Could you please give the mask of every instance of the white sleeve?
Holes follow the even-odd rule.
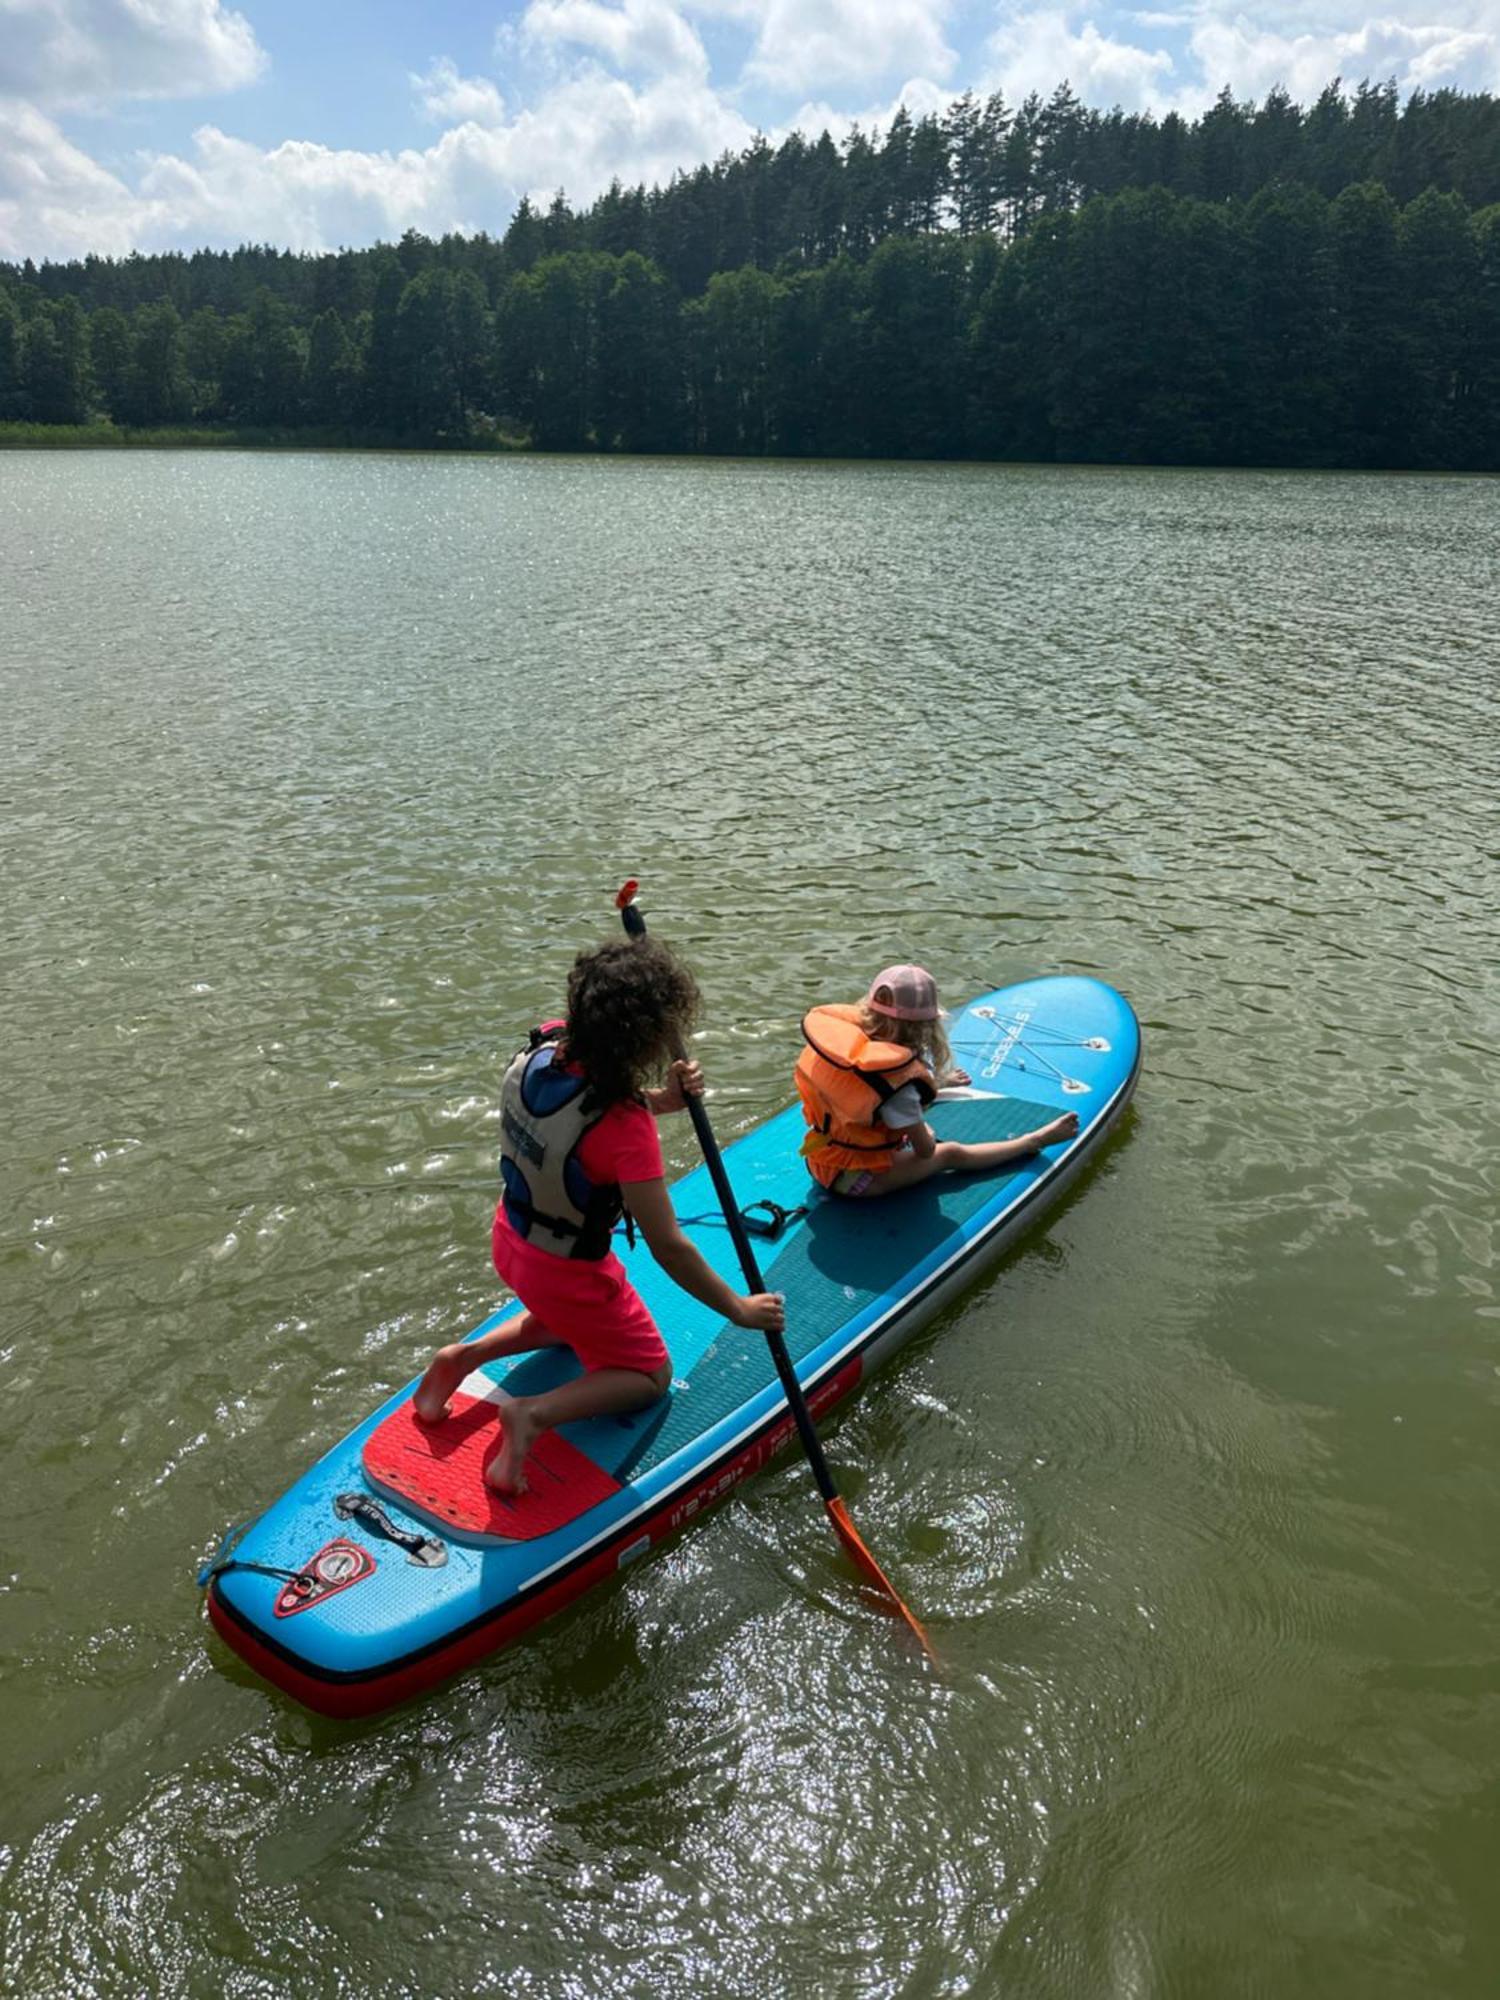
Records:
[[[892,1130],[902,1130],[923,1123],[925,1113],[921,1095],[915,1082],[909,1082],[898,1089],[880,1107],[878,1120]]]

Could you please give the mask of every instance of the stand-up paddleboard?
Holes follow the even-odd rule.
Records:
[[[495,1406],[507,1395],[538,1393],[578,1371],[566,1348],[478,1368],[462,1382],[441,1425],[424,1425],[410,1409],[415,1380],[354,1431],[251,1525],[234,1533],[204,1574],[211,1620],[224,1639],[264,1677],[314,1710],[341,1717],[373,1713],[414,1695],[496,1650],[639,1557],[777,1454],[792,1438],[792,1418],[763,1335],[730,1326],[671,1283],[642,1246],[615,1245],[664,1334],[676,1371],[669,1395],[636,1415],[585,1420],[547,1434],[527,1462],[528,1492],[510,1499],[493,1492],[481,1475],[501,1439]],[[938,1136],[972,1142],[1018,1136],[1073,1110],[1077,1137],[988,1174],[939,1176],[899,1194],[862,1201],[834,1199],[815,1189],[798,1154],[805,1128],[800,1108],[787,1109],[725,1150],[725,1163],[741,1208],[786,1221],[761,1258],[766,1286],[786,1296],[786,1344],[815,1415],[847,1395],[1038,1218],[1073,1180],[1129,1102],[1140,1063],[1140,1029],[1128,1002],[1106,985],[1080,977],[1027,981],[979,997],[950,1023],[955,1058],[973,1077],[968,1089],[943,1094],[929,1116]],[[704,1166],[672,1187],[681,1226],[730,1285],[741,1288],[734,1250]],[[486,1333],[521,1310],[512,1302],[474,1330]]]

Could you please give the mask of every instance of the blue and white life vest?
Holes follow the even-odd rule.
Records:
[[[508,1222],[518,1235],[553,1254],[569,1258],[601,1259],[608,1253],[612,1229],[624,1210],[618,1183],[599,1185],[590,1180],[576,1155],[583,1139],[603,1115],[583,1076],[560,1063],[555,1039],[540,1039],[539,1044],[521,1052],[507,1069],[501,1091],[503,1205]]]

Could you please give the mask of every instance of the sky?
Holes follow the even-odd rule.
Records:
[[[0,261],[261,242],[310,252],[452,230],[501,234],[523,192],[547,202],[559,188],[584,205],[612,181],[656,183],[766,135],[883,126],[901,101],[918,115],[964,92],[1048,95],[1065,78],[1086,104],[1196,114],[1224,88],[1258,101],[1278,82],[1306,104],[1333,78],[1395,80],[1399,89],[1500,90],[1500,0],[1357,0],[1195,0],[1147,8],[1005,0],[520,0],[508,5],[435,0],[15,0],[0,0]]]

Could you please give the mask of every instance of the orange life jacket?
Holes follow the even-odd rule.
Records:
[[[840,1171],[851,1168],[883,1172],[908,1142],[879,1121],[880,1106],[906,1084],[915,1082],[926,1103],[936,1094],[930,1067],[899,1043],[872,1039],[860,1024],[859,1007],[833,1004],[812,1009],[801,1024],[806,1046],[796,1066],[795,1080],[810,1129],[801,1150],[814,1177],[827,1186]]]

